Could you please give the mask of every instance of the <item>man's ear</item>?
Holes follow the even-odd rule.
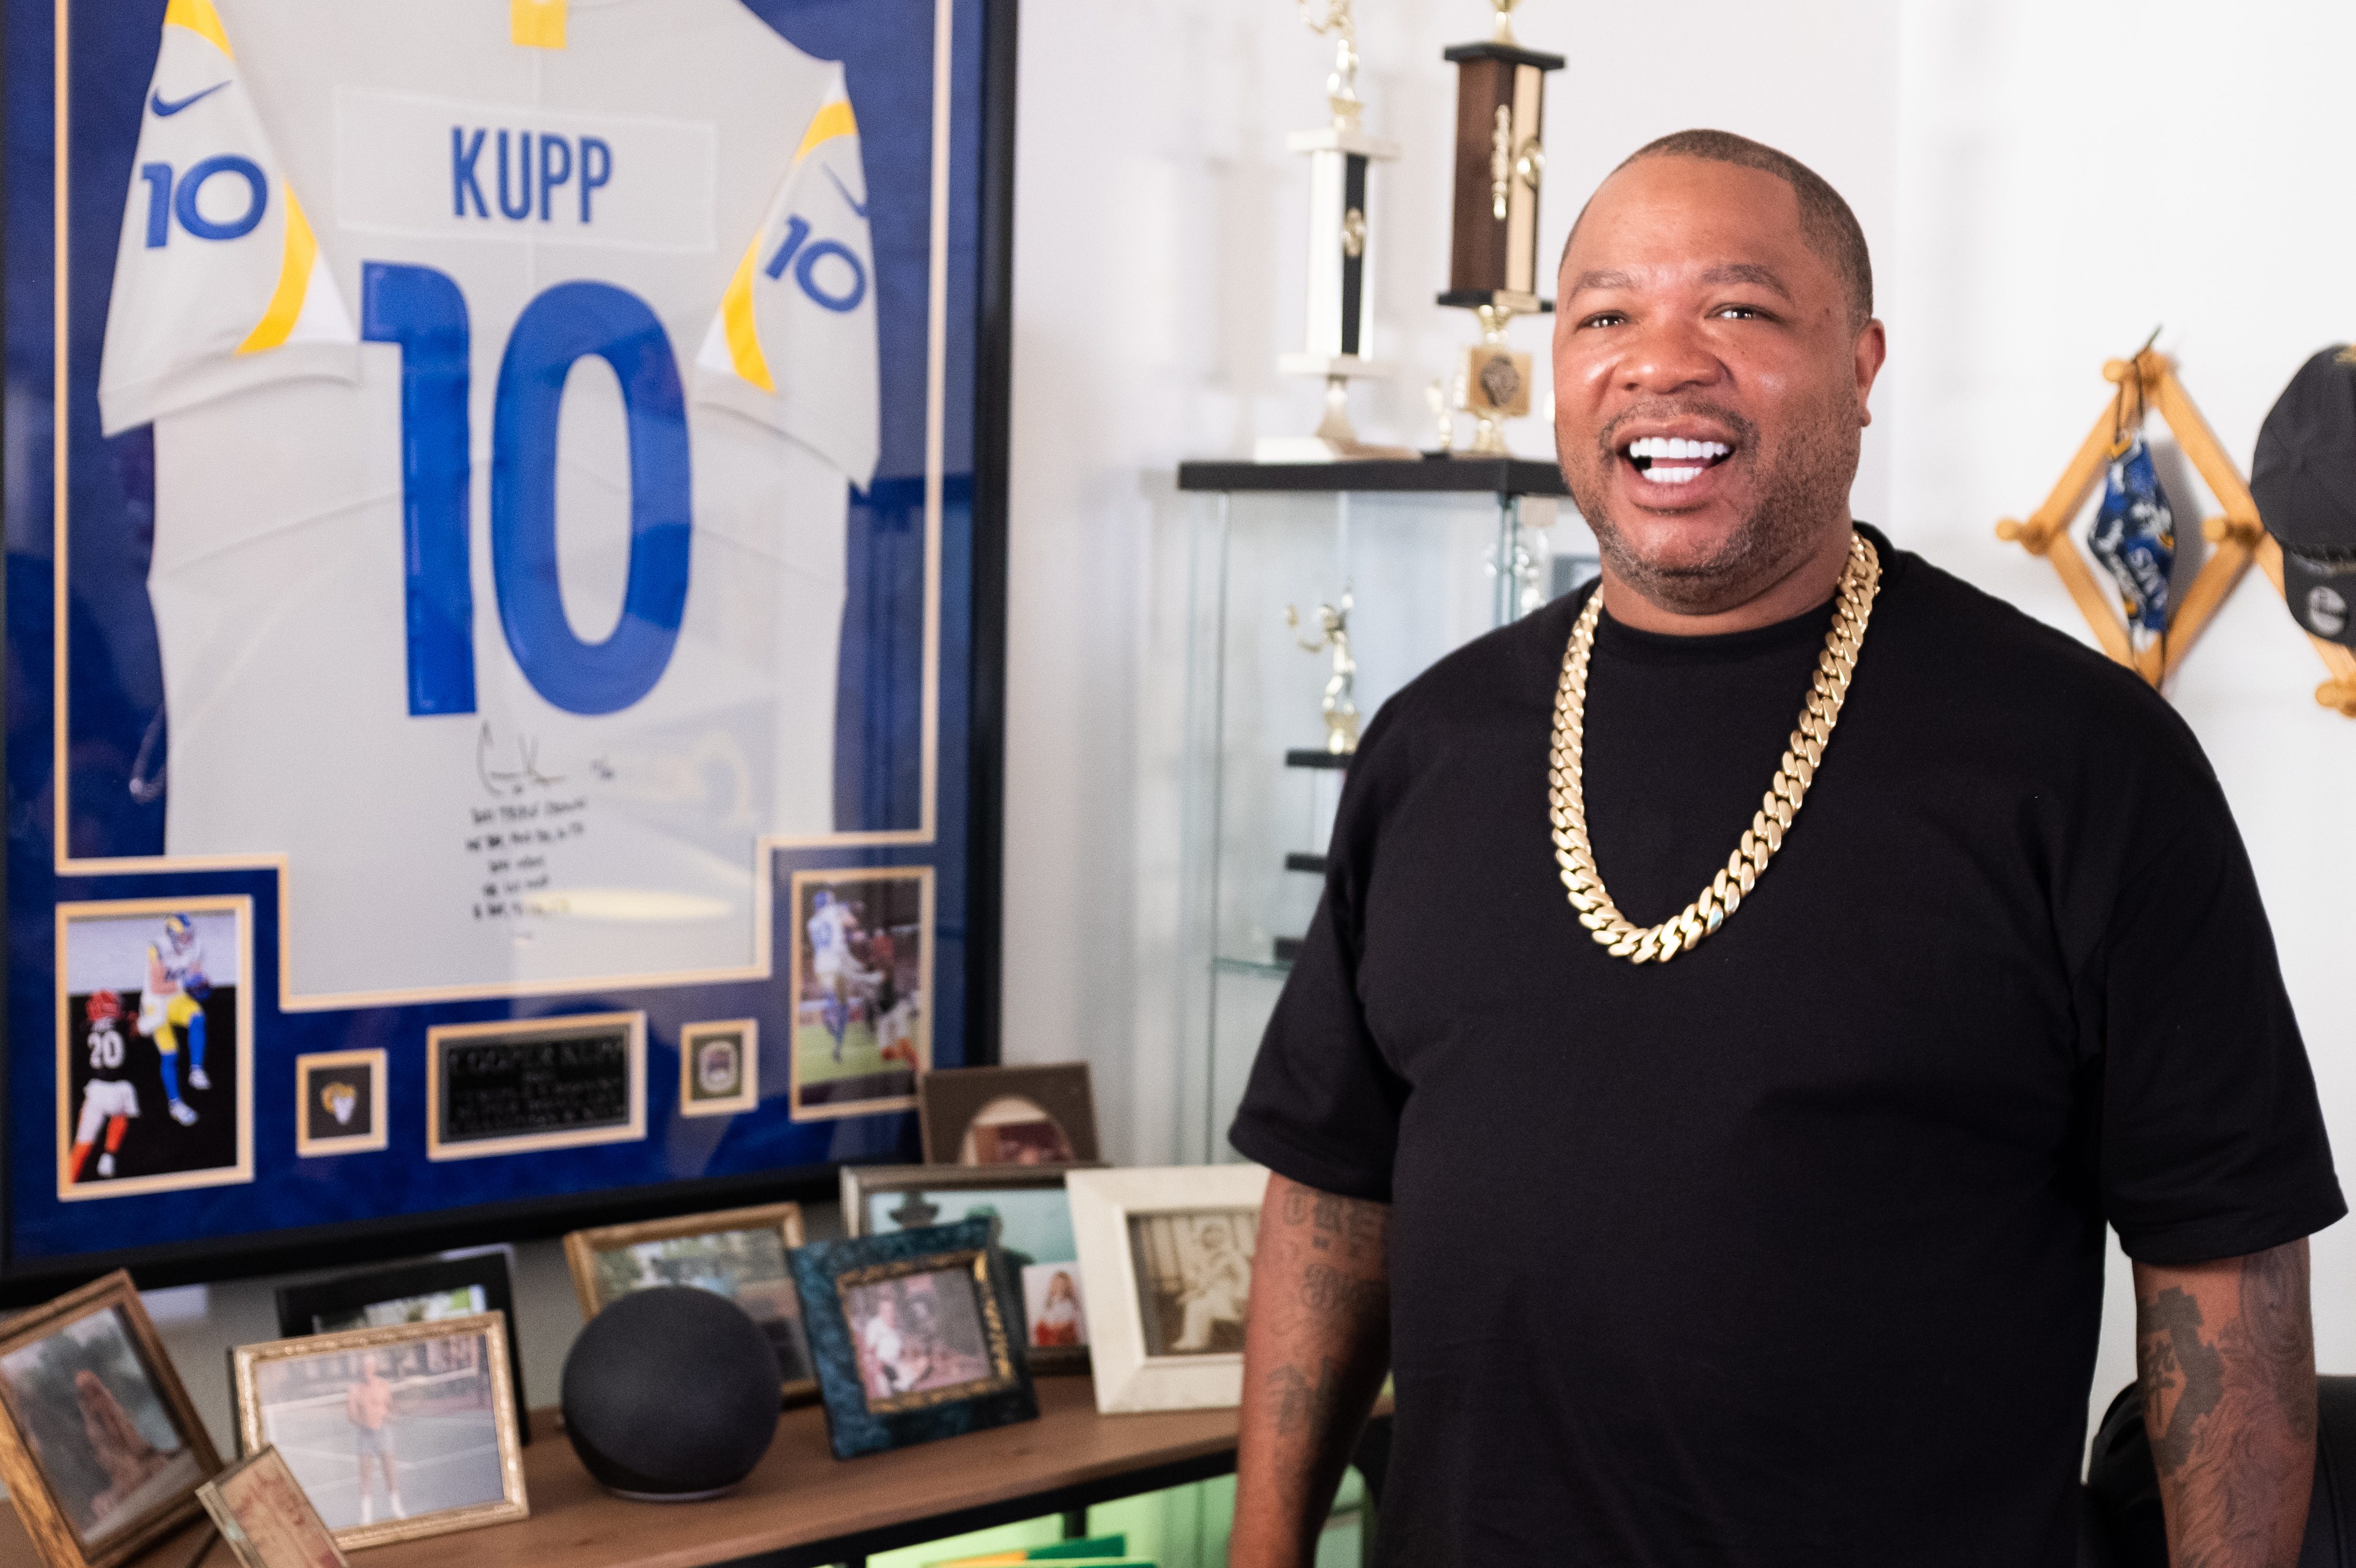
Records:
[[[1887,357],[1887,338],[1883,324],[1877,318],[1869,320],[1858,334],[1853,353],[1860,427],[1871,424],[1872,418],[1869,403],[1870,391]]]

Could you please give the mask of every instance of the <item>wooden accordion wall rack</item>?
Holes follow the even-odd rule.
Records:
[[[2265,529],[2246,482],[2180,384],[2169,358],[2147,347],[2132,358],[2109,360],[2103,374],[2115,388],[2111,400],[2044,503],[2026,519],[2003,518],[1997,526],[1997,536],[2049,560],[2085,617],[2104,652],[2158,688],[2174,672],[2250,565],[2257,563],[2280,594],[2283,584],[2280,549]],[[2201,531],[2213,549],[2172,613],[2165,634],[2137,647],[2108,587],[2099,579],[2071,533],[2071,524],[2094,488],[2102,482],[2117,436],[2129,434],[2126,399],[2139,374],[2147,413],[2157,412],[2174,434],[2182,452],[2225,512],[2204,519]],[[2310,637],[2332,677],[2316,689],[2317,702],[2356,719],[2356,651]]]

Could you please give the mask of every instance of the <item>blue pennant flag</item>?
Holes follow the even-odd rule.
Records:
[[[2141,434],[2108,464],[2104,492],[2088,538],[2089,547],[2117,584],[2129,623],[2157,634],[2166,629],[2169,609],[2169,582],[2175,550],[2172,511]]]

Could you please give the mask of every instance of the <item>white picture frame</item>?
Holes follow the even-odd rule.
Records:
[[[1167,1328],[1150,1329],[1145,1317],[1149,1271],[1141,1269],[1134,1240],[1141,1222],[1213,1223],[1225,1217],[1231,1238],[1246,1214],[1253,1241],[1269,1172],[1258,1165],[1231,1165],[1069,1171],[1066,1177],[1083,1287],[1088,1306],[1095,1398],[1100,1413],[1234,1407],[1239,1403],[1242,1385],[1241,1312],[1219,1312],[1222,1347],[1169,1353]],[[1248,1291],[1250,1244],[1241,1246]],[[1226,1306],[1236,1306],[1231,1278],[1226,1288]]]

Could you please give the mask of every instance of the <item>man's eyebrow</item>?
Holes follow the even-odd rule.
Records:
[[[1626,290],[1634,287],[1629,273],[1619,271],[1589,271],[1579,275],[1569,291],[1572,295],[1588,289],[1604,290]]]
[[[1793,298],[1789,290],[1770,268],[1756,263],[1732,262],[1712,267],[1702,275],[1701,281],[1707,284],[1748,283],[1769,289],[1788,302]]]

